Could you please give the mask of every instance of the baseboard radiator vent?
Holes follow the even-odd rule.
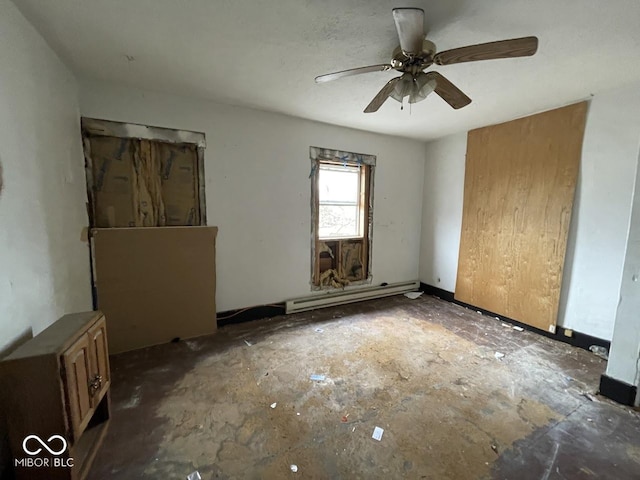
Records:
[[[344,291],[321,294],[286,301],[286,313],[288,314],[350,303],[405,293],[413,291],[419,290],[420,286],[420,281],[412,281],[399,283],[389,284],[382,286],[368,287]]]

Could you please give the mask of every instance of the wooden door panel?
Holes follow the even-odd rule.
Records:
[[[78,438],[86,426],[93,410],[90,397],[89,386],[91,371],[89,347],[89,339],[87,335],[82,335],[63,355],[63,361],[65,369],[66,379],[66,394],[69,405],[74,438]]]
[[[91,390],[91,400],[94,407],[99,403],[104,393],[108,389],[110,382],[110,377],[106,328],[104,316],[97,323],[88,330],[90,360],[91,372],[91,380],[97,387]]]

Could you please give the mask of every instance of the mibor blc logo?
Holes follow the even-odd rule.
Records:
[[[72,457],[61,457],[67,449],[68,445],[66,440],[63,436],[54,434],[48,438],[46,442],[42,440],[39,436],[31,434],[25,437],[22,443],[22,448],[27,456],[23,458],[15,458],[15,467],[40,468],[73,468],[74,462]]]

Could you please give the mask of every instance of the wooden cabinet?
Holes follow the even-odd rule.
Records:
[[[97,450],[105,434],[109,419],[109,397],[110,377],[105,317],[99,312],[86,312],[65,316],[19,348],[0,363],[2,406],[8,412],[7,421],[16,479],[84,479]]]

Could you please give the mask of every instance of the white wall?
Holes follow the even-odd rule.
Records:
[[[583,155],[569,239],[563,286],[564,291],[560,309],[560,320],[562,326],[605,339],[611,339],[619,298],[632,202],[637,161],[640,142],[640,84],[630,87],[597,95],[591,101],[588,114],[583,147]]]
[[[309,146],[317,146],[377,155],[374,197],[373,268],[373,284],[417,279],[420,236],[421,197],[424,166],[424,143],[327,125],[266,112],[132,89],[122,86],[91,81],[80,81],[80,104],[82,116],[202,132],[206,133],[205,169],[208,224],[220,227],[217,245],[217,307],[219,311],[280,301],[310,293],[310,171]]]
[[[640,386],[640,323],[638,313],[640,309],[640,164],[636,173],[636,183],[629,237],[628,238],[619,304],[617,311],[611,351],[607,368],[607,375],[632,385]],[[640,394],[635,401],[637,406],[640,402]]]
[[[558,322],[561,326],[604,339],[611,340],[619,296],[640,137],[640,84],[630,87],[597,95],[592,99],[588,113],[581,165],[567,250]],[[466,145],[466,135],[453,135],[428,144],[426,157],[420,276],[421,281],[451,291],[455,289],[462,207]],[[437,278],[443,281],[438,285]]]
[[[80,241],[81,229],[87,225],[86,207],[86,192],[81,144],[79,136],[79,112],[75,79],[36,31],[9,0],[0,0],[0,163],[3,170],[4,186],[0,196],[0,353],[32,334],[38,333],[64,313],[91,309],[90,282],[87,245]]]
[[[467,137],[466,132],[445,137],[427,144],[423,198],[421,247],[420,252],[420,281],[451,292],[455,289],[462,220],[465,164]]]

